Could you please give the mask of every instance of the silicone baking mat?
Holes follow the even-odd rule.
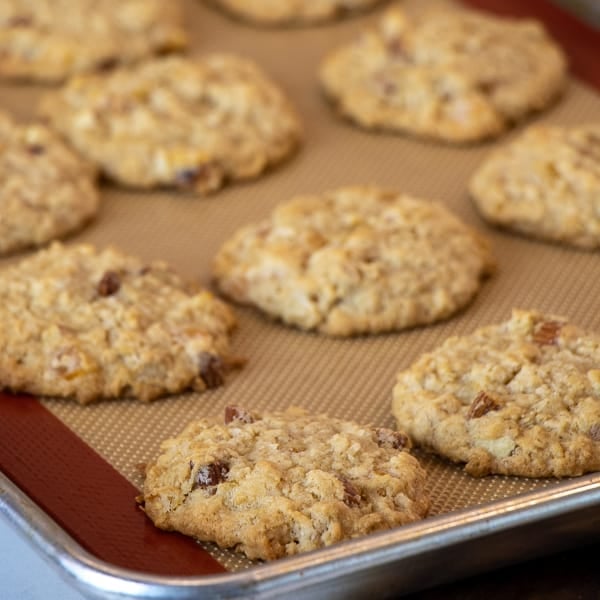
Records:
[[[282,86],[297,108],[304,124],[305,140],[301,150],[292,160],[254,182],[231,186],[207,199],[170,191],[138,192],[102,184],[103,211],[92,225],[69,239],[69,243],[114,244],[145,259],[166,259],[183,275],[210,285],[210,262],[223,241],[242,225],[265,217],[276,204],[302,192],[317,192],[353,184],[372,183],[440,201],[491,240],[500,267],[467,309],[443,323],[393,334],[335,340],[285,327],[249,309],[237,307],[240,325],[232,343],[235,353],[249,359],[244,369],[229,376],[224,387],[201,394],[187,394],[146,404],[129,401],[108,401],[85,407],[63,400],[39,400],[6,395],[0,397],[0,468],[92,554],[113,564],[152,573],[199,574],[252,567],[242,556],[205,544],[202,549],[185,537],[156,531],[133,501],[142,480],[140,466],[156,454],[161,440],[178,433],[189,421],[207,415],[221,415],[227,404],[243,405],[256,410],[281,409],[293,404],[315,411],[393,428],[390,412],[391,392],[397,372],[450,335],[471,332],[475,327],[508,318],[513,307],[531,308],[562,315],[587,328],[600,330],[597,298],[600,293],[599,254],[529,240],[489,227],[479,219],[468,197],[465,184],[481,160],[496,145],[519,133],[521,126],[499,141],[465,147],[438,145],[405,137],[365,132],[336,117],[319,92],[316,77],[319,62],[328,51],[354,37],[358,31],[378,18],[379,10],[327,26],[282,30],[254,28],[233,20],[198,0],[185,3],[193,53],[231,51],[255,59]],[[599,76],[589,52],[600,36],[544,0],[529,2],[480,0],[469,3],[501,13],[542,17],[570,55],[573,77],[563,98],[548,111],[531,119],[538,122],[568,124],[600,120]],[[554,484],[549,480],[538,481],[503,477],[469,478],[459,468],[430,457],[422,457],[430,475],[430,489],[434,500],[432,514],[438,514]],[[44,86],[3,84],[0,88],[0,105],[22,119],[31,118]],[[425,3],[406,0],[411,6]]]

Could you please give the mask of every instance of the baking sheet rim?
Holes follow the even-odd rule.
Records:
[[[239,597],[252,593],[255,598],[267,598],[291,591],[315,598],[319,587],[345,577],[356,593],[360,591],[360,577],[370,569],[387,565],[401,565],[432,551],[445,552],[462,543],[480,541],[501,532],[512,532],[533,523],[571,516],[581,511],[600,507],[600,472],[560,482],[547,488],[429,518],[410,525],[345,542],[323,549],[253,567],[243,571],[214,575],[190,576],[168,576],[148,574],[114,566],[90,554],[0,471],[0,513],[28,539],[45,558],[82,591],[103,594],[114,594],[121,598],[143,598],[147,597],[176,599],[220,596]],[[462,576],[474,574],[486,568],[476,568],[463,557]],[[394,582],[396,586],[403,583],[402,572],[394,569]],[[427,586],[442,583],[449,580],[439,576],[428,581]],[[509,557],[511,563],[528,557],[513,554]],[[423,589],[425,585],[410,590]]]

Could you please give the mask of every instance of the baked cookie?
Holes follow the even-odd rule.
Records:
[[[368,9],[382,2],[382,0],[210,0],[216,5],[226,10],[237,17],[261,25],[304,25],[336,19],[351,13]]]
[[[448,317],[469,303],[480,287],[481,280],[493,270],[494,263],[487,242],[437,203],[420,200],[403,194],[374,187],[349,187],[323,194],[300,196],[278,207],[268,219],[241,229],[223,245],[214,263],[214,276],[221,291],[237,302],[253,305],[288,324],[337,336],[391,331],[429,323]]]
[[[66,235],[80,228],[97,213],[99,206],[99,196],[96,188],[95,173],[91,166],[69,149],[59,137],[45,126],[40,124],[17,125],[6,113],[0,112],[0,254],[5,254],[33,246],[37,246]]]
[[[100,398],[134,397],[144,401],[190,389],[200,391],[220,385],[229,362],[229,334],[235,323],[234,315],[227,306],[208,292],[187,284],[163,262],[145,263],[111,248],[99,251],[88,245],[68,247],[55,243],[48,248],[0,272],[0,388],[37,395],[73,398],[84,404]]]
[[[356,41],[335,51],[324,60],[320,72],[321,86],[340,112],[364,127],[391,130],[456,143],[476,141],[499,134],[529,113],[547,107],[566,86],[566,62],[563,53],[537,22],[501,18],[466,10],[438,10],[410,17],[399,9],[392,9],[385,14],[377,29],[364,32]]]
[[[453,461],[466,463],[466,471],[475,477],[491,473],[532,477],[553,477],[574,476],[600,469],[600,335],[585,332],[563,318],[532,311],[514,310],[510,321],[481,328],[469,335],[449,338],[441,347],[421,357],[409,368],[399,374],[394,390],[392,409],[400,428],[407,431],[416,443]]]
[[[173,186],[203,194],[219,189],[227,179],[235,180],[255,177],[268,167],[283,160],[298,146],[301,130],[296,114],[280,90],[252,62],[234,56],[215,54],[195,59],[172,56],[155,60],[130,68],[122,68],[107,74],[89,74],[72,79],[63,89],[48,95],[42,100],[41,113],[85,156],[99,165],[107,176],[125,185],[143,188]]]
[[[600,247],[600,123],[575,127],[533,126],[515,140],[493,152],[474,175],[470,183],[470,192],[476,206],[483,217],[491,222],[524,234],[543,239],[591,249]]]
[[[183,49],[187,42],[182,23],[181,5],[178,0],[42,0],[3,0],[0,4],[0,77],[39,80],[47,82],[56,82],[83,71],[106,69],[121,63],[130,63],[154,54]]]
[[[425,488],[426,475],[416,459],[403,449],[408,438],[389,429],[365,427],[323,415],[313,416],[298,408],[270,414],[256,415],[238,407],[227,407],[224,424],[208,419],[192,423],[177,437],[163,442],[159,457],[147,467],[143,498],[144,511],[159,528],[178,531],[202,540],[215,542],[221,547],[239,549],[251,559],[273,559],[319,548],[347,539],[413,522],[427,515],[429,501]]]

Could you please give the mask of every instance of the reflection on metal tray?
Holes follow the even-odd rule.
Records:
[[[600,29],[600,4],[595,0],[552,0],[556,3],[573,12],[583,19],[597,28]]]
[[[557,484],[547,489],[436,517],[408,526],[231,574],[199,577],[170,577],[152,576],[113,567],[96,559],[87,553],[7,479],[0,474],[0,511],[18,527],[85,593],[102,598],[128,599],[149,597],[169,600],[228,597],[281,598],[293,593],[295,598],[361,598],[368,594],[374,597],[405,593],[572,545],[584,537],[600,533],[600,475],[592,475]]]

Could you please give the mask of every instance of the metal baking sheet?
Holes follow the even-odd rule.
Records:
[[[263,599],[289,597],[334,599],[395,596],[569,546],[585,536],[600,534],[600,476],[594,475],[556,485],[552,489],[523,495],[484,506],[435,517],[391,531],[373,535],[295,557],[284,559],[235,573],[198,577],[176,577],[154,576],[119,568],[101,561],[86,552],[6,478],[0,474],[0,510],[36,544],[45,557],[59,569],[63,575],[86,594],[105,599],[147,598],[166,599],[231,598],[251,597]]]
[[[431,516],[423,522],[296,557],[261,565],[208,544],[169,546],[172,535],[156,531],[136,509],[133,499],[142,482],[139,465],[154,456],[162,439],[178,433],[191,419],[219,414],[228,403],[242,404],[256,410],[278,410],[292,404],[365,423],[394,426],[390,413],[391,392],[396,372],[450,335],[467,332],[483,324],[505,320],[513,307],[532,308],[565,315],[586,328],[600,330],[600,314],[596,311],[598,254],[531,241],[489,227],[480,220],[466,195],[466,180],[497,142],[464,147],[440,146],[400,136],[374,134],[354,128],[334,115],[317,88],[316,70],[323,55],[378,18],[376,12],[333,25],[293,30],[257,29],[232,20],[197,0],[185,3],[194,52],[233,51],[255,59],[284,88],[298,109],[305,126],[305,143],[298,155],[263,178],[200,199],[169,191],[137,192],[103,184],[103,209],[94,224],[68,240],[116,245],[143,258],[169,260],[182,274],[210,285],[210,261],[221,244],[237,227],[265,216],[278,203],[297,193],[325,190],[349,184],[374,183],[445,202],[455,213],[491,239],[500,267],[467,310],[445,322],[400,333],[340,340],[300,332],[267,320],[251,309],[237,308],[240,326],[234,338],[234,352],[249,358],[245,369],[229,377],[224,387],[204,394],[187,394],[146,405],[130,401],[101,403],[84,407],[62,400],[0,397],[0,466],[0,512],[21,529],[66,578],[88,593],[118,598],[279,597],[289,591],[303,597],[359,597],[365,593],[398,594],[568,546],[581,538],[600,535],[600,475],[590,475],[565,481],[490,477],[472,480],[458,467],[426,455],[421,456],[430,476]],[[514,14],[540,14],[571,55],[574,76],[563,99],[536,121],[568,124],[600,119],[600,83],[582,49],[600,38],[543,0],[529,2],[481,0],[472,3]],[[0,104],[21,118],[31,118],[44,86],[0,85]],[[163,545],[167,556],[180,553],[190,559],[184,566],[159,557]],[[424,1],[404,0],[415,7]]]

